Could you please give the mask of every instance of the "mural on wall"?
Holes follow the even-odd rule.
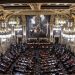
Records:
[[[46,38],[50,37],[50,25],[49,27],[50,20],[50,16],[48,15],[42,15],[38,16],[34,15],[30,16],[32,15],[27,15],[26,18],[26,30],[27,38]]]

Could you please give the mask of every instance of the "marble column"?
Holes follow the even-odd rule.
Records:
[[[26,16],[24,15],[22,15],[22,26],[23,32],[23,36],[22,40],[23,42],[26,41]]]

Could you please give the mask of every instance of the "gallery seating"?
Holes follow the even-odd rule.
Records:
[[[5,53],[3,56],[2,58],[1,56],[0,65],[0,72],[6,73],[10,68],[11,66],[14,62],[15,60],[16,62],[16,60],[20,54],[21,50],[20,52],[21,49],[18,44],[14,44],[14,45],[11,44],[9,48]]]
[[[55,48],[55,53],[57,57],[63,65],[65,69],[67,72],[68,73],[70,74],[75,73],[75,56],[73,55],[72,55],[71,51],[70,51],[66,48],[60,45],[61,46],[56,48],[58,49]]]
[[[34,44],[18,43],[20,44],[15,43],[17,44],[12,45],[14,44],[11,44],[7,51],[6,51],[4,55],[3,54],[0,60],[0,74],[5,74],[9,75],[7,74],[14,75],[68,75],[75,74],[75,56],[73,55],[72,54],[70,50],[68,50],[68,49],[65,45],[57,44]]]
[[[67,73],[63,70],[63,68],[61,63],[59,63],[59,62],[53,53],[52,55],[48,52],[50,51],[43,51],[41,50],[40,54],[41,60],[40,64],[41,70],[41,75],[48,75],[52,74],[56,75],[57,72],[58,74],[59,75],[63,75]]]
[[[27,50],[29,51],[25,51],[25,53],[21,54],[21,55],[18,59],[13,68],[13,74],[16,74],[18,72],[23,74],[24,73],[32,75],[34,71],[34,65],[33,56],[34,52],[31,50]]]

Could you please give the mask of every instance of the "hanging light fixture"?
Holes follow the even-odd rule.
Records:
[[[60,15],[57,14],[55,21],[55,24],[57,25],[64,26],[62,25],[66,24],[66,20]]]

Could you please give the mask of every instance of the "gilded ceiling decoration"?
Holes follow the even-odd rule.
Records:
[[[70,13],[70,9],[71,11],[72,17],[75,18],[75,3],[71,4],[73,3],[13,3],[15,4],[12,3],[8,4],[0,4],[0,20],[3,19],[4,19],[11,15],[30,15],[28,14],[33,15],[38,14],[36,15],[41,14],[43,14],[50,15],[48,14],[53,15],[58,14],[63,15],[67,17],[69,17]],[[42,9],[42,5],[43,7],[45,9]]]

